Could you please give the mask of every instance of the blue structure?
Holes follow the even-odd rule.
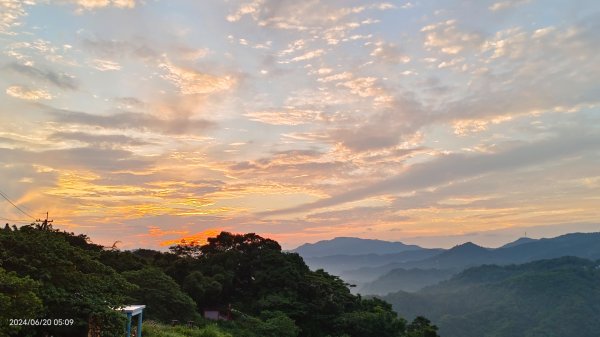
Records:
[[[138,315],[137,322],[137,337],[142,337],[142,332],[143,310],[145,309],[145,305],[130,305],[119,309],[120,311],[127,315],[126,336],[129,337],[131,336],[132,317]]]

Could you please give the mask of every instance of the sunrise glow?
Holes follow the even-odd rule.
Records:
[[[253,232],[277,239],[285,248],[339,236],[374,238],[445,247],[468,240],[495,247],[527,233],[535,238],[571,232],[600,230],[600,79],[599,3],[528,1],[293,1],[283,0],[167,1],[0,0],[0,191],[34,218],[44,218],[47,211],[58,228],[89,234],[93,241],[109,245],[119,239],[123,248],[147,247],[163,249],[184,239],[201,242],[223,230],[239,233]],[[1,222],[24,224],[33,220],[4,200],[0,205]]]

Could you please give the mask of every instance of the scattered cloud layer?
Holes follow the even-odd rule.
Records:
[[[108,115],[96,115],[83,112],[56,110],[51,112],[55,121],[61,124],[80,125],[108,129],[119,129],[123,130],[132,129],[137,129],[143,131],[151,131],[168,134],[195,133],[201,132],[207,129],[213,125],[211,121],[198,119],[178,118],[165,118],[152,116],[148,114],[133,112],[121,112]]]
[[[138,246],[162,248],[183,238],[202,240],[222,229],[238,232],[257,232],[281,240],[285,247],[340,235],[403,240],[435,245],[456,243],[442,236],[480,238],[490,245],[521,228],[539,228],[539,234],[570,230],[567,224],[591,224],[600,218],[597,208],[599,151],[600,43],[600,6],[594,1],[567,2],[523,0],[467,2],[305,1],[280,0],[186,1],[82,0],[33,1],[0,0],[0,162],[1,190],[34,215],[47,211],[64,227],[91,235],[93,239],[112,243],[117,232],[127,248]],[[0,204],[0,218],[18,218],[12,205]]]

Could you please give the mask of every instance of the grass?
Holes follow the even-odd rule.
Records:
[[[170,326],[149,321],[143,323],[142,336],[145,337],[233,337],[231,334],[224,332],[216,325],[209,325],[199,328],[192,328],[184,326]]]

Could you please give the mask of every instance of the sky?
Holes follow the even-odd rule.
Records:
[[[277,240],[286,248],[343,235],[414,243],[429,247],[449,247],[467,240],[493,248],[522,236],[549,237],[575,231],[600,231],[600,1],[509,0],[371,1],[347,0],[0,0],[0,191],[20,209],[0,198],[0,221],[23,225],[48,213],[57,228],[89,235],[94,242],[129,249],[140,247],[163,249],[183,239],[200,241],[223,230],[238,233],[254,232]]]

